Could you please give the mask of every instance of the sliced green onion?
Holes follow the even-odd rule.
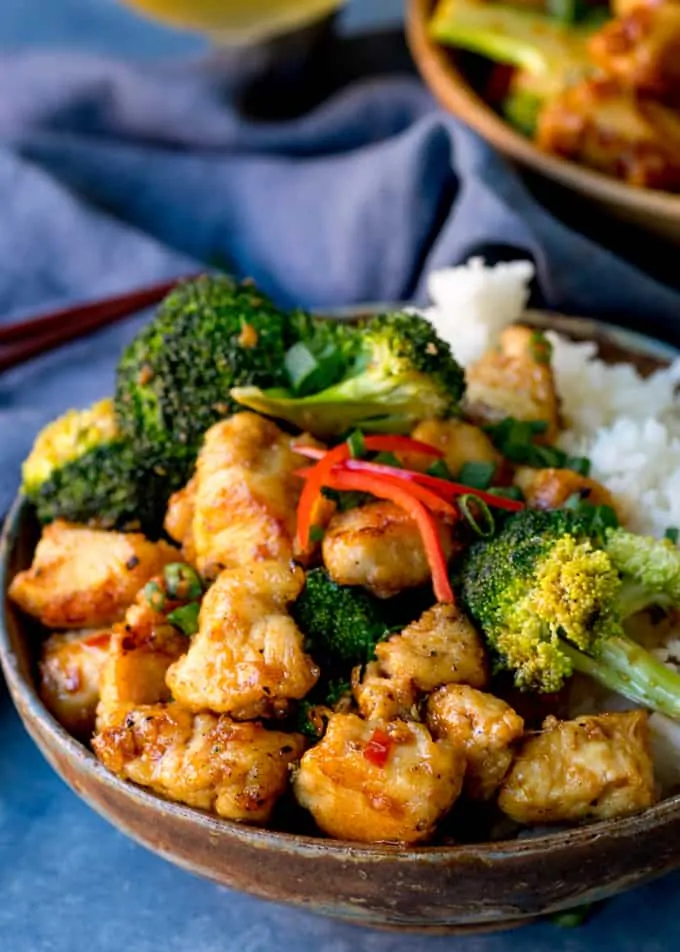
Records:
[[[324,530],[322,526],[318,525],[311,525],[309,532],[309,538],[311,542],[315,543],[322,542],[324,535]]]
[[[466,462],[461,469],[456,480],[466,485],[481,490],[487,489],[490,485],[495,475],[497,466],[493,463],[489,462],[476,461],[478,462]]]
[[[593,903],[588,903],[554,914],[551,918],[553,923],[561,928],[574,928],[583,925],[587,920],[593,909]]]
[[[452,475],[448,467],[443,459],[437,459],[426,471],[427,475],[451,481]]]
[[[373,458],[372,462],[383,465],[387,465],[399,468],[403,468],[401,463],[394,453],[390,452],[382,451]]]
[[[524,501],[524,495],[521,489],[518,486],[513,485],[509,486],[495,486],[489,487],[488,492],[494,495],[519,501]]]
[[[192,600],[200,597],[203,591],[203,585],[198,575],[194,569],[184,563],[172,563],[165,566],[164,571],[164,577],[167,594],[171,599]]]
[[[571,470],[582,476],[587,477],[589,476],[591,469],[591,461],[586,457],[568,457],[564,464],[564,468]]]
[[[531,354],[534,361],[539,364],[545,365],[550,364],[553,349],[551,344],[542,331],[534,331],[531,337],[530,346]]]
[[[200,609],[200,604],[196,601],[178,608],[168,614],[167,618],[170,623],[179,628],[185,635],[190,636],[194,635],[198,630],[198,620]]]
[[[364,436],[360,430],[354,430],[349,436],[346,441],[352,458],[361,458],[365,455],[366,451]]]
[[[677,527],[671,526],[666,529],[664,534],[664,538],[670,540],[673,544],[677,544],[680,531]]]
[[[144,586],[144,597],[150,606],[154,611],[161,612],[164,610],[166,602],[166,594],[156,580],[151,580]]]
[[[508,417],[498,423],[484,428],[495,446],[505,457],[513,462],[541,468],[546,467],[562,467],[567,459],[567,454],[555,447],[537,445],[533,443],[533,437],[546,431],[548,425],[546,421],[539,420],[533,421],[521,421]]]
[[[287,351],[284,357],[284,365],[294,392],[296,396],[305,396],[322,390],[334,383],[342,370],[343,364],[343,356],[338,348],[329,344],[316,355],[304,342],[298,342]]]
[[[466,520],[475,533],[481,537],[485,538],[493,535],[495,531],[495,519],[488,505],[478,497],[472,494],[466,494],[459,497],[457,500],[460,510]],[[477,510],[479,515],[475,514],[472,509],[473,505]]]

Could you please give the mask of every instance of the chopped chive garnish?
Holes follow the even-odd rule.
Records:
[[[339,349],[332,344],[328,344],[315,353],[304,343],[298,342],[287,351],[284,357],[284,364],[292,389],[296,396],[305,396],[323,389],[333,384],[337,379],[342,370],[343,362],[343,357]]]
[[[587,477],[589,476],[591,468],[591,461],[586,457],[568,457],[564,463],[564,468],[571,470],[582,476]]]
[[[311,542],[315,543],[322,542],[324,535],[324,530],[322,526],[318,525],[311,525],[309,532],[309,538]]]
[[[554,914],[551,918],[553,923],[559,927],[564,928],[574,928],[584,924],[593,910],[593,906],[590,902],[586,904]]]
[[[671,526],[665,530],[664,537],[669,540],[674,544],[677,544],[680,531],[677,527]]]
[[[200,597],[203,591],[202,582],[194,569],[183,563],[172,563],[165,566],[164,571],[164,577],[167,594],[171,599],[192,600]]]
[[[458,481],[468,486],[481,490],[487,489],[490,485],[496,473],[496,467],[494,463],[478,461],[476,462],[466,462],[461,469],[457,477]]]
[[[488,492],[494,495],[519,501],[524,501],[524,495],[522,491],[518,486],[513,485],[511,486],[495,486],[489,487]]]
[[[539,364],[549,364],[552,356],[552,346],[542,331],[534,331],[531,337],[530,347],[533,360]]]
[[[194,635],[198,630],[198,619],[200,610],[200,606],[198,602],[193,602],[176,609],[167,616],[168,621],[188,636]]]
[[[150,607],[155,611],[162,612],[165,607],[166,601],[166,596],[164,591],[156,580],[151,580],[144,586],[144,596]]]
[[[427,470],[427,475],[447,480],[451,480],[451,473],[443,459],[437,459]]]
[[[546,421],[520,421],[510,417],[485,428],[496,448],[510,461],[536,467],[562,467],[567,459],[567,454],[555,447],[534,444],[533,440],[535,436],[545,432],[548,425]]]
[[[351,457],[356,458],[364,457],[366,450],[364,437],[360,430],[354,430],[349,436],[346,441],[348,446]]]
[[[402,464],[401,463],[394,453],[383,451],[376,455],[372,461],[379,464],[402,468]]]
[[[488,505],[478,497],[472,494],[466,494],[458,497],[457,501],[462,514],[470,526],[476,534],[484,538],[492,536],[495,530],[495,519]]]

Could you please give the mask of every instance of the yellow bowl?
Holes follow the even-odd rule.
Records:
[[[441,45],[428,36],[428,24],[437,0],[410,0],[407,10],[407,36],[412,55],[423,78],[442,106],[467,124],[489,143],[519,165],[568,190],[579,194],[595,207],[658,236],[680,244],[680,196],[662,191],[634,187],[572,162],[542,152],[527,138],[517,132],[493,111],[474,88],[463,57],[450,48]]]

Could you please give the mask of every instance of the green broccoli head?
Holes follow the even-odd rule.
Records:
[[[606,554],[581,534],[584,521],[578,514],[564,510],[552,511],[525,510],[509,519],[498,537],[472,545],[461,571],[462,595],[471,617],[481,626],[501,666],[513,669],[518,686],[546,692],[557,691],[572,671],[572,663],[563,650],[563,640],[567,639],[581,651],[596,652],[601,639],[622,631],[616,608],[616,600],[622,582]]]
[[[342,379],[301,397],[288,390],[264,391],[256,387],[233,388],[231,398],[246,407],[290,423],[321,437],[328,438],[337,437],[355,427],[374,432],[408,432],[416,421],[426,418],[448,417],[458,413],[465,387],[464,372],[454,358],[448,345],[438,337],[433,327],[425,318],[403,312],[378,316],[347,327],[343,332],[343,360],[347,368]]]
[[[293,617],[305,636],[308,651],[322,663],[343,665],[348,671],[353,665],[365,663],[373,656],[376,644],[390,631],[384,608],[380,601],[361,588],[337,585],[322,568],[314,568],[307,573],[305,587],[292,608]]]
[[[623,577],[625,585],[637,586],[642,598],[645,603],[670,606],[680,604],[680,548],[669,540],[637,535],[620,528],[606,530],[604,547],[613,564]]]
[[[167,499],[174,488],[166,473],[155,471],[145,465],[118,431],[112,400],[106,399],[85,410],[71,410],[46,426],[39,434],[29,455],[23,465],[22,491],[35,506],[40,522],[47,523],[59,518],[72,522],[95,524],[103,528],[140,529],[150,536],[157,536],[161,531]]]
[[[525,510],[508,519],[498,536],[472,545],[459,571],[461,597],[473,620],[477,623],[494,655],[497,669],[511,670],[519,687],[543,692],[557,692],[574,671],[584,672],[625,697],[673,717],[680,717],[680,676],[624,635],[623,620],[629,612],[659,601],[659,594],[648,587],[644,599],[639,596],[644,572],[649,583],[668,580],[667,565],[652,574],[648,560],[640,565],[640,552],[667,557],[667,545],[648,540],[640,542],[623,530],[610,528],[595,533],[593,513],[564,510],[550,511]],[[626,580],[629,576],[637,588],[633,600],[626,592]],[[625,563],[631,575],[621,577],[619,566]]]
[[[228,394],[233,386],[275,386],[287,382],[283,357],[290,340],[289,320],[250,283],[237,284],[228,277],[205,275],[181,284],[165,298],[152,321],[144,327],[124,352],[118,366],[115,403],[122,431],[140,454],[178,473],[179,483],[189,475],[205,430],[237,407]]]

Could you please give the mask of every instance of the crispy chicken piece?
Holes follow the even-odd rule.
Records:
[[[636,97],[634,93],[621,89],[610,79],[593,78],[570,87],[547,104],[539,115],[536,140],[539,147],[547,151],[570,159],[626,181],[630,185],[671,190],[680,188],[680,117],[675,110],[650,99]]]
[[[522,421],[545,421],[547,428],[540,438],[548,443],[554,442],[559,427],[559,406],[548,346],[539,333],[525,326],[511,325],[501,333],[498,349],[487,352],[467,370],[466,412],[475,423],[490,424],[511,416]]]
[[[92,529],[58,520],[46,526],[36,549],[31,568],[16,575],[9,588],[10,597],[26,612],[36,617],[47,627],[61,629],[106,627],[121,619],[140,588],[166,564],[177,559],[177,550],[163,541],[151,543],[143,535],[135,533],[126,534]]]
[[[94,752],[107,768],[119,776],[153,790],[166,798],[215,812],[222,817],[254,824],[266,824],[276,801],[287,787],[290,764],[299,758],[304,748],[304,740],[301,735],[266,730],[260,723],[235,723],[227,717],[208,713],[194,715],[177,703],[137,706],[122,705],[106,727],[93,741]]]
[[[537,469],[529,467],[521,467],[516,470],[514,482],[522,491],[528,506],[538,509],[558,509],[572,496],[576,494],[595,505],[607,505],[617,510],[615,499],[608,489],[596,480],[580,475],[572,470],[553,468]]]
[[[543,723],[543,733],[528,737],[522,746],[501,788],[498,802],[501,809],[517,822],[528,824],[574,822],[588,818],[606,819],[631,814],[651,806],[656,798],[647,711],[637,710],[621,713],[609,713],[563,721],[550,717]]]
[[[303,698],[318,680],[319,670],[304,650],[302,634],[287,611],[287,606],[295,600],[304,586],[305,576],[300,567],[269,560],[222,572],[204,597],[199,617],[199,631],[192,639],[188,653],[169,669],[167,682],[175,698],[193,711],[208,709],[229,714],[238,720],[285,713],[289,700]]]
[[[196,476],[193,476],[183,489],[179,490],[170,497],[164,523],[164,527],[169,536],[181,544],[183,559],[194,567],[197,561],[196,551],[193,534],[193,523],[195,512],[196,482]]]
[[[198,457],[195,476],[184,490],[172,498],[166,519],[166,528],[182,545],[186,559],[194,562],[203,576],[212,578],[225,568],[234,568],[254,561],[276,559],[286,562],[292,558],[296,523],[296,508],[303,482],[292,473],[306,462],[290,449],[291,438],[270,421],[254,413],[242,412],[216,424],[207,431]]]
[[[440,688],[429,696],[427,707],[427,723],[434,737],[443,738],[464,750],[467,762],[464,786],[467,794],[474,799],[488,800],[493,796],[508,771],[514,755],[514,745],[523,735],[524,721],[509,705],[499,698],[464,684],[451,684]]]
[[[389,722],[365,721],[353,714],[335,714],[329,720],[326,734],[316,746],[306,752],[294,777],[294,790],[299,802],[310,811],[318,826],[326,833],[336,838],[366,842],[384,841],[410,843],[423,842],[431,837],[438,821],[451,807],[461,792],[465,763],[464,755],[446,741],[434,741],[425,726],[419,723],[399,721]]]
[[[382,671],[397,681],[410,679],[418,690],[428,692],[443,684],[461,683],[482,687],[487,683],[488,675],[485,650],[482,641],[473,626],[456,605],[440,603],[425,611],[421,617],[406,627],[401,633],[392,635],[388,640],[380,642],[376,647],[375,652]]]
[[[677,3],[658,2],[654,4],[638,5],[608,22],[589,39],[588,48],[592,60],[607,76],[619,83],[621,87],[659,96],[675,95],[680,89],[680,7]]]
[[[425,420],[418,424],[411,434],[412,438],[434,446],[444,453],[444,460],[449,470],[454,476],[458,474],[466,462],[486,462],[494,464],[499,472],[503,469],[504,460],[500,453],[496,450],[488,436],[477,426],[459,419]],[[401,453],[397,455],[405,467],[424,473],[432,464],[432,457],[416,453]]]
[[[47,708],[61,725],[71,734],[83,740],[89,740],[94,729],[97,704],[99,700],[99,685],[101,672],[107,658],[111,635],[109,630],[97,631],[76,631],[52,634],[44,644],[39,668],[40,674],[40,695]]]
[[[352,692],[361,716],[367,720],[389,721],[399,718],[405,719],[413,718],[417,699],[417,689],[410,678],[391,678],[383,673],[378,661],[368,663],[361,677],[362,666],[357,666],[352,673]]]
[[[418,527],[406,512],[393,503],[379,501],[337,513],[331,519],[322,543],[322,554],[326,568],[335,582],[344,585],[361,585],[380,598],[388,598],[407,588],[420,586],[430,580],[430,569]],[[454,542],[451,528],[439,521],[439,534],[446,557],[450,558],[454,550]]]
[[[190,641],[161,616],[137,604],[127,612],[125,624],[116,625],[111,635],[109,651],[102,668],[100,680],[100,699],[97,708],[97,730],[102,731],[111,721],[115,722],[122,707],[136,708],[142,705],[151,705],[169,700],[171,695],[166,683],[166,674],[171,664],[179,659],[187,650]]]

